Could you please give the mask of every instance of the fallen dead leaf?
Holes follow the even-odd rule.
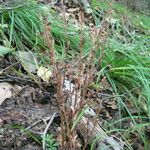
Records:
[[[31,73],[35,73],[37,69],[38,65],[38,61],[35,53],[33,53],[29,51],[19,51],[15,54],[17,54],[19,60],[26,71]]]
[[[1,84],[0,82],[0,106],[2,104],[5,99],[12,97],[15,92],[16,91],[22,88],[20,87],[16,85],[17,86],[13,85],[12,85],[6,82],[2,82]]]
[[[43,79],[43,81],[48,82],[49,82],[50,78],[52,75],[52,73],[50,69],[42,66],[38,68],[37,74],[39,77]]]

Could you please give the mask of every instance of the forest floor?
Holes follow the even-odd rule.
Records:
[[[35,80],[28,73],[20,61],[15,57],[11,55],[7,54],[7,55],[0,57],[0,150],[42,150],[42,136],[47,127],[49,122],[54,114],[56,114],[49,128],[50,134],[54,136],[49,140],[53,140],[59,143],[61,141],[60,136],[60,126],[61,120],[59,107],[57,99],[56,84],[55,79],[53,79],[53,82],[46,83],[36,74],[34,74]],[[97,116],[96,116],[99,123],[102,128],[107,124],[107,122],[115,120],[119,113],[120,108],[118,105],[111,86],[107,79],[105,77],[100,81],[104,84],[103,88],[96,90],[91,88],[87,90],[86,96],[87,102],[89,98],[93,106],[91,106],[93,110],[98,112]],[[126,142],[131,145],[129,147],[125,145],[126,149],[133,149],[144,150],[144,144],[136,134],[131,134]],[[71,14],[75,24],[81,20],[76,14],[80,8],[77,6],[73,6],[69,3],[67,3],[65,13],[66,17]],[[94,20],[93,16],[86,13],[82,7],[82,12],[85,16],[85,24],[89,27],[94,26],[93,20]],[[123,143],[121,134],[118,132],[112,132],[111,136],[115,137],[116,141],[121,144]],[[131,114],[137,114],[137,110],[129,103],[127,101],[126,105]],[[129,125],[132,126],[132,120],[128,119],[122,121],[122,126],[126,129]],[[52,9],[59,13],[60,16],[63,15],[61,11],[62,7],[60,3],[59,3]],[[148,140],[150,143],[150,129],[147,125],[145,130],[142,131],[146,133],[147,142]],[[82,137],[79,141],[79,149],[82,149],[81,142],[82,144]],[[57,147],[59,149],[63,149],[61,146]],[[144,123],[147,123],[147,119],[145,119]],[[55,150],[55,145],[51,150]],[[88,146],[84,149],[90,149]],[[138,118],[136,121],[139,122]],[[74,77],[71,78],[74,80]]]

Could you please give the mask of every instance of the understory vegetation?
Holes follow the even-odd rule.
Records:
[[[113,135],[114,139],[123,145],[123,149],[136,149],[135,144],[138,140],[142,149],[149,150],[150,121],[150,42],[150,17],[142,12],[133,11],[122,4],[118,2],[112,2],[108,0],[92,0],[91,4],[92,14],[85,13],[83,7],[82,9],[77,5],[73,5],[73,8],[78,10],[70,10],[65,3],[61,5],[59,9],[50,4],[45,4],[33,0],[27,1],[18,7],[14,6],[0,6],[0,57],[13,56],[15,59],[18,55],[18,51],[26,51],[31,53],[39,59],[36,65],[38,70],[40,66],[44,66],[50,70],[52,74],[48,82],[46,79],[46,84],[54,84],[56,92],[56,99],[60,116],[60,136],[59,140],[53,138],[50,132],[42,138],[41,142],[45,140],[47,149],[57,149],[58,145],[66,149],[77,149],[78,146],[81,149],[94,149],[99,138],[98,134],[92,141],[89,141],[83,136],[84,142],[79,142],[77,133],[82,117],[86,116],[85,108],[90,108],[95,113],[95,117],[92,116],[95,129],[96,123],[100,124],[103,119],[102,127],[106,134]],[[100,96],[101,102],[106,98],[109,104],[113,98],[114,103],[110,107],[116,112],[111,116],[106,112],[106,116],[102,118],[100,104],[95,104],[96,98],[91,95],[92,91]],[[25,71],[17,70],[13,71],[21,78],[26,70],[30,78],[42,88],[41,80],[37,79],[37,74],[25,69]],[[69,81],[70,94],[67,95],[64,88],[66,80]],[[66,99],[72,99],[71,104],[68,104]],[[74,86],[75,92],[71,91],[72,86]],[[76,97],[73,103],[73,97]],[[108,148],[102,146],[102,149]]]

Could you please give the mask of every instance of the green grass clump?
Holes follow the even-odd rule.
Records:
[[[122,19],[129,18],[126,21],[128,20],[129,22],[131,21],[133,26],[136,28],[140,29],[141,30],[147,34],[150,33],[150,17],[147,16],[147,15],[139,13],[140,12],[134,12],[130,10],[123,5],[123,4],[116,2],[111,3],[111,1],[109,0],[92,0],[92,6],[93,8],[99,10],[100,8],[100,10],[105,12],[107,10],[111,8],[111,9],[115,11],[113,14],[113,17],[116,19],[120,19],[124,18]]]
[[[40,8],[36,3],[30,2],[31,3],[27,3],[20,7],[19,8],[7,10],[7,8],[1,10],[0,13],[0,19],[2,28],[0,34],[1,40],[1,44],[3,44],[4,45],[6,41],[13,47],[18,49],[19,50],[25,50],[30,49],[28,50],[37,49],[41,49],[45,48],[44,42],[41,36],[41,35],[43,31],[43,22],[41,18],[41,14],[38,13],[42,11],[41,10]]]
[[[150,113],[150,93],[149,95],[150,87],[150,68],[149,70],[150,62],[150,42],[149,29],[150,31],[149,17],[138,12],[132,12],[124,6],[114,2],[111,6],[115,11],[111,17],[116,20],[115,27],[111,32],[111,36],[109,37],[107,42],[105,46],[105,55],[102,60],[101,69],[99,73],[100,74],[107,77],[107,79],[111,85],[113,90],[115,94],[114,95],[118,104],[119,111],[115,118],[107,123],[105,127],[108,133],[112,132],[116,132],[121,135],[123,139],[127,145],[128,149],[132,149],[132,145],[129,142],[133,135],[136,135],[141,141],[144,145],[144,149],[148,149],[148,138],[146,134],[146,129],[149,125]],[[108,1],[104,1],[92,0],[92,6],[99,11],[104,14],[109,8],[110,10]],[[133,124],[125,127],[125,119],[128,124]]]

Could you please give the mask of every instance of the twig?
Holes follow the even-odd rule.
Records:
[[[26,128],[25,131],[29,130],[30,129],[36,125],[43,121],[43,119],[39,120],[35,122]],[[52,117],[49,117],[45,120],[47,121]]]
[[[44,137],[43,144],[42,148],[43,146],[43,150],[46,150],[46,144],[45,140],[47,132],[50,126],[54,119],[56,115],[56,111],[52,116],[45,129],[43,133],[43,139]]]
[[[35,122],[31,125],[25,129],[26,131],[33,127],[43,121],[41,120],[43,119],[39,120]]]
[[[27,83],[31,83],[38,84],[34,82],[36,81],[34,81],[29,78],[24,78],[18,77],[11,75],[5,75],[4,73],[4,76],[0,77],[0,82],[4,82],[4,81],[8,82],[6,81],[11,82],[18,82],[24,84],[27,82]]]
[[[25,131],[29,130],[30,129],[36,125],[43,121],[44,123],[51,119],[51,115],[50,117],[46,117],[43,119],[41,119],[35,122],[26,128]],[[59,115],[59,113],[55,113],[55,117],[58,117]]]
[[[19,63],[20,62],[15,62],[17,63],[11,64],[12,65],[5,67],[7,68],[1,69],[0,67],[0,74],[1,76],[4,72],[5,71],[9,69]],[[0,57],[0,61],[2,61],[3,57],[2,60]]]

